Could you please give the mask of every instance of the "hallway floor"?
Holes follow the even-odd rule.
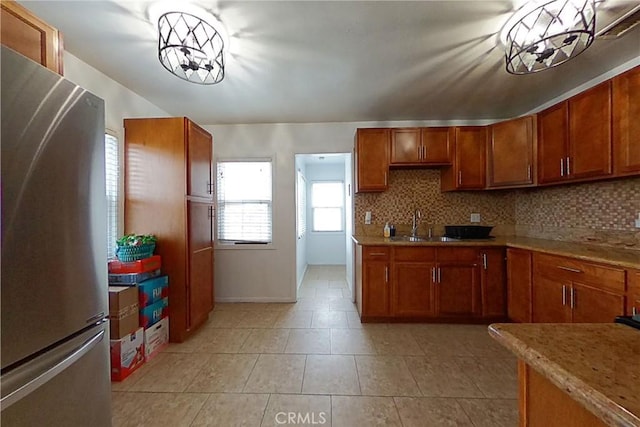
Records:
[[[207,323],[185,343],[173,344],[123,382],[112,384],[113,426],[244,426],[321,425],[339,427],[382,426],[426,426],[512,427],[517,425],[517,376],[516,359],[488,336],[486,326],[426,324],[361,324],[345,281],[344,266],[309,266],[295,304],[217,304]]]

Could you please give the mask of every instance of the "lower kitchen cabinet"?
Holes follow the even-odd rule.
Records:
[[[533,261],[532,318],[533,322],[544,322],[605,323],[612,322],[616,316],[625,314],[625,271],[614,267],[584,262],[574,259],[550,255],[534,253]]]
[[[511,321],[524,323],[531,322],[532,280],[532,255],[531,251],[514,248],[507,248],[507,266],[506,270],[507,280],[507,298],[508,316]]]
[[[443,263],[438,265],[436,273],[436,282],[434,287],[435,303],[435,315],[439,317],[456,317],[460,316],[469,317],[474,317],[481,313],[480,303],[481,305],[479,275],[479,269],[477,264],[467,264]]]
[[[626,315],[635,315],[640,314],[640,270],[628,270],[627,273],[628,286],[627,301],[627,306]]]
[[[399,247],[393,249],[392,299],[392,315],[400,317],[424,317],[433,315],[433,291],[432,287],[433,273],[435,269],[435,249],[426,247]]]
[[[390,281],[389,248],[385,247],[369,246],[362,249],[362,300],[361,315],[372,317],[388,317],[390,314]]]
[[[495,317],[504,318],[507,313],[507,298],[506,279],[505,252],[504,248],[485,248],[480,250],[481,272],[480,280],[482,304],[482,316],[486,318]]]

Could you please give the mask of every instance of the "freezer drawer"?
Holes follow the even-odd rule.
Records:
[[[77,426],[87,426],[98,427],[111,425],[111,407],[109,369],[108,323],[105,322],[58,346],[53,348],[25,364],[3,374],[0,380],[2,387],[2,411],[0,415],[0,423],[3,427],[58,426],[62,427]]]

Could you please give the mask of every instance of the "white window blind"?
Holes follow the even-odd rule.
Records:
[[[306,208],[307,204],[306,199],[306,181],[302,173],[299,169],[297,172],[297,204],[296,208],[297,222],[297,233],[298,239],[305,235],[306,231]]]
[[[223,161],[217,163],[217,226],[218,240],[222,242],[253,243],[270,243],[272,239],[272,166],[271,161]]]
[[[314,182],[311,189],[312,195],[313,221],[313,231],[317,231],[321,232],[328,231],[343,231],[343,221],[344,187],[343,182]]]
[[[107,219],[108,223],[107,234],[107,253],[109,259],[115,257],[116,243],[119,232],[118,221],[120,190],[119,146],[117,137],[105,133],[105,161],[106,183],[107,211]]]

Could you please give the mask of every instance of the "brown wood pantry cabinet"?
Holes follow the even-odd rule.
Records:
[[[170,341],[181,342],[196,328],[206,320],[214,305],[214,278],[213,221],[214,210],[213,189],[213,137],[186,117],[172,118],[125,119],[125,233],[155,234],[158,238],[156,253],[162,256],[163,271],[169,276]]]
[[[40,19],[16,2],[4,0],[0,4],[0,39],[2,44],[31,59],[59,74],[63,75],[63,63],[62,58],[63,52],[62,37],[58,30]]]

